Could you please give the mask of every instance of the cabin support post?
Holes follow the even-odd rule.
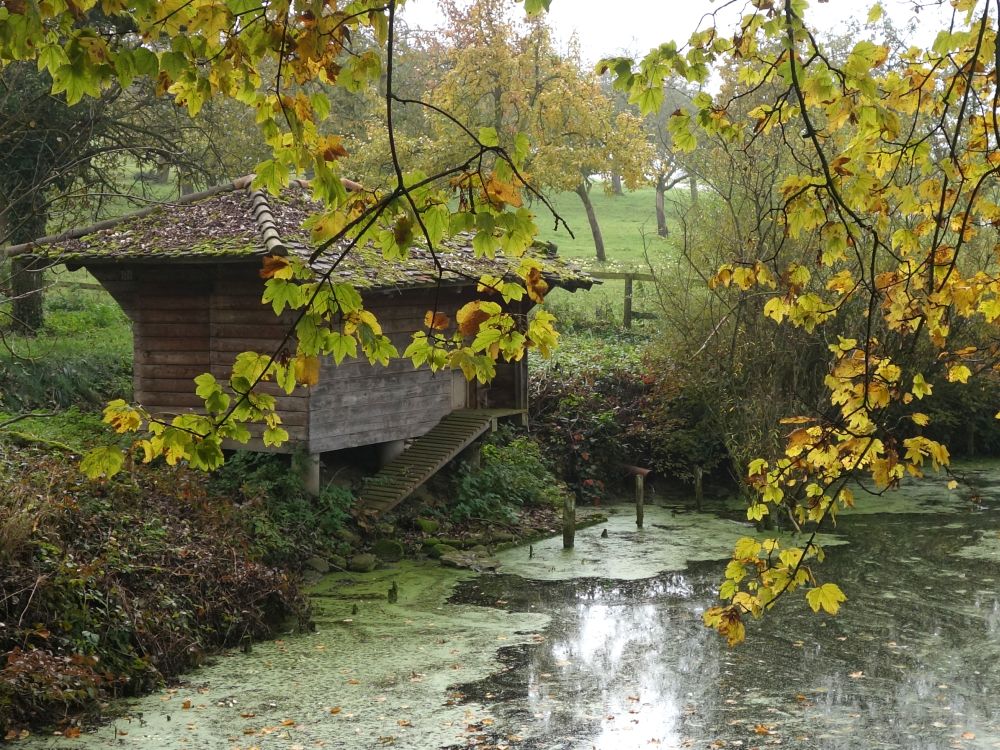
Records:
[[[321,454],[317,453],[311,453],[306,456],[303,461],[300,470],[304,488],[307,493],[313,496],[319,496],[321,488]]]

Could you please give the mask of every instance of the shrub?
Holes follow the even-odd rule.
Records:
[[[650,452],[645,433],[644,410],[649,381],[642,358],[642,347],[638,341],[612,337],[605,338],[589,335],[566,337],[555,357],[532,370],[530,385],[531,421],[544,446],[547,455],[564,480],[583,498],[601,496],[606,482],[623,475],[621,464],[648,464]]]
[[[538,444],[530,438],[524,436],[511,438],[509,432],[501,431],[496,437],[482,446],[480,467],[465,467],[456,478],[456,498],[449,510],[452,518],[459,521],[473,519],[516,521],[517,508],[524,506],[555,504],[560,502],[565,489],[547,466]]]
[[[75,463],[62,452],[51,453],[31,446],[8,452],[0,441],[0,590],[7,594],[0,598],[0,733],[35,723],[64,721],[83,711],[97,710],[111,697],[140,692],[199,663],[210,650],[270,634],[290,614],[305,615],[305,604],[289,576],[252,556],[250,535],[226,501],[206,494],[204,478],[181,468],[135,466],[132,472],[105,483],[84,482]]]
[[[212,477],[211,484],[214,491],[227,495],[240,504],[240,518],[253,539],[254,552],[267,562],[274,564],[294,563],[329,547],[331,535],[349,519],[354,496],[347,488],[330,484],[323,488],[319,496],[313,496],[306,492],[296,463],[303,458],[295,456],[290,463],[287,456],[249,452],[238,452]]]

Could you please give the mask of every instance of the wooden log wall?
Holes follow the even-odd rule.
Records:
[[[235,356],[243,351],[274,352],[292,325],[293,314],[276,317],[270,306],[261,303],[262,286],[255,263],[90,266],[89,270],[106,287],[133,320],[135,398],[152,412],[169,415],[201,407],[192,379],[209,371],[221,382],[228,382]],[[310,389],[298,388],[290,397],[271,383],[261,389],[276,396],[283,424],[291,440],[278,451],[289,452],[299,444],[316,453],[410,438],[426,433],[455,408],[484,406],[526,408],[526,363],[498,364],[497,381],[488,388],[456,382],[461,376],[446,370],[435,374],[426,368],[414,369],[411,362],[399,357],[387,367],[369,365],[365,358],[334,365],[331,358],[324,358],[319,384]],[[426,312],[435,307],[453,320],[458,309],[476,296],[473,289],[442,288],[437,294],[432,290],[410,290],[364,294],[365,306],[377,315],[384,331],[402,354],[416,330],[421,330]],[[268,451],[259,438],[262,428],[253,428],[250,449]],[[294,339],[286,344],[289,356],[294,353]]]
[[[412,438],[426,433],[455,408],[467,407],[467,401],[457,404],[454,374],[448,370],[435,373],[426,368],[415,369],[410,361],[402,358],[394,360],[386,367],[369,365],[366,359],[342,362],[339,367],[325,357],[319,384],[312,389],[310,451],[319,452]],[[453,319],[457,310],[471,298],[467,292],[444,287],[435,298],[433,290],[410,290],[388,293],[370,293],[363,295],[365,307],[374,313],[400,353],[409,345],[413,333],[422,329],[425,313],[435,308]]]

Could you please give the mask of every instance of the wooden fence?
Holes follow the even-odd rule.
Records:
[[[649,272],[629,271],[588,271],[589,275],[600,280],[625,280],[624,295],[624,305],[623,326],[627,329],[631,328],[634,316],[633,307],[633,287],[635,281],[656,281],[655,276]]]

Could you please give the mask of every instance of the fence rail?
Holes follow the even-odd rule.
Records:
[[[631,328],[634,316],[633,309],[633,286],[635,281],[655,281],[656,277],[652,273],[636,271],[588,271],[589,275],[596,279],[611,280],[625,280],[623,326],[627,329]]]

